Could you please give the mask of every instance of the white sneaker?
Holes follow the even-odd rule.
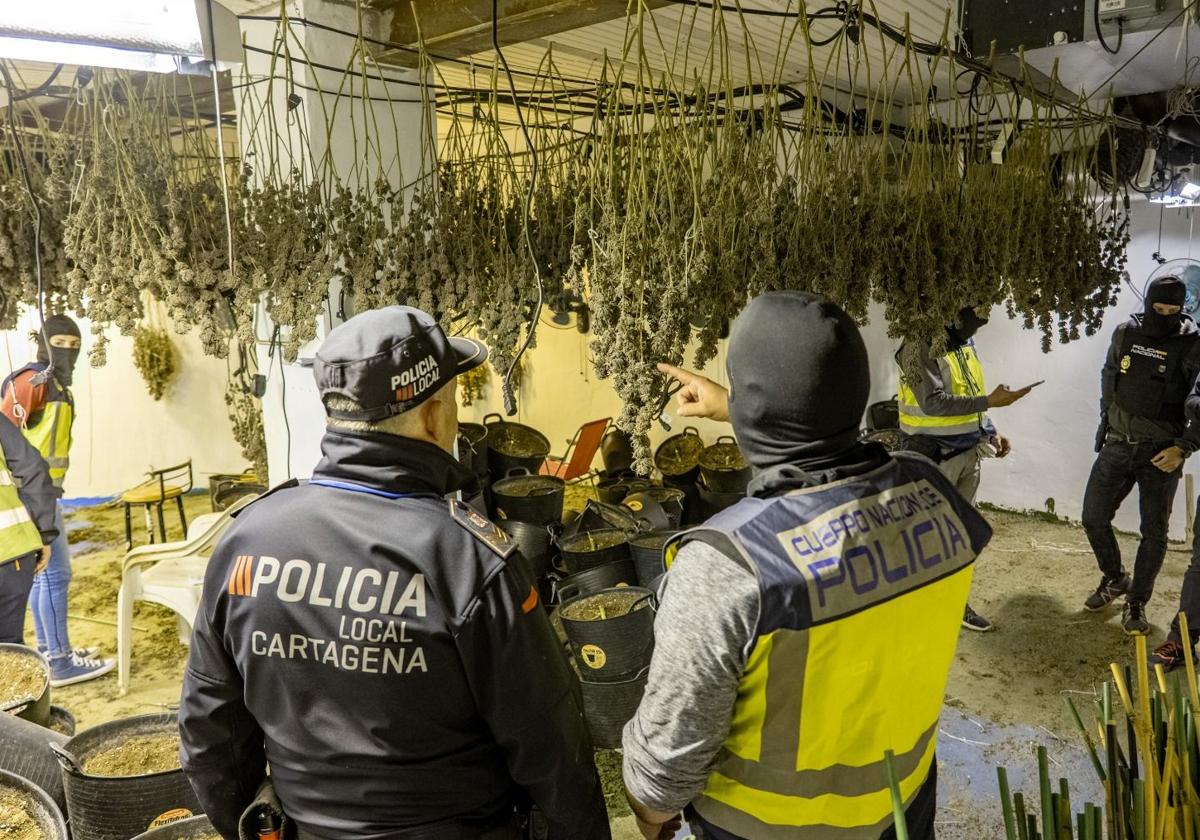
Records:
[[[56,688],[88,681],[102,676],[113,670],[117,664],[115,660],[103,660],[81,657],[73,653],[69,655],[50,660],[51,675],[50,684],[52,688]]]

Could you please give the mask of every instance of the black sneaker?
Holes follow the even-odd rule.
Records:
[[[1160,665],[1168,672],[1185,664],[1185,649],[1180,642],[1169,639],[1153,650],[1148,656],[1148,661],[1151,668]]]
[[[1098,612],[1104,609],[1121,596],[1127,594],[1131,586],[1131,580],[1128,575],[1124,575],[1120,578],[1103,578],[1095,592],[1086,599],[1084,606],[1088,611]]]
[[[1146,635],[1149,630],[1149,624],[1145,617],[1145,605],[1140,602],[1127,600],[1124,606],[1122,614],[1122,627],[1128,635]]]
[[[978,632],[989,632],[994,630],[995,626],[987,619],[978,614],[967,604],[962,621],[962,628]]]

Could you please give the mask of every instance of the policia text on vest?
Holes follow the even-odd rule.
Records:
[[[728,736],[702,794],[691,804],[717,836],[774,840],[875,840],[892,822],[892,808],[882,755],[891,749],[905,804],[913,801],[928,779],[935,755],[937,722],[975,559],[990,538],[990,528],[935,467],[917,456],[902,455],[859,478],[767,499],[749,498],[680,538],[680,545],[701,540],[751,568],[759,583],[761,606],[755,638],[740,684]]]

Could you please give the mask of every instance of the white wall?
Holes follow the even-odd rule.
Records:
[[[1133,289],[1123,288],[1117,307],[1109,311],[1099,334],[1065,345],[1055,344],[1050,354],[1042,354],[1040,333],[1024,330],[1019,322],[1009,320],[999,306],[992,313],[992,322],[979,333],[978,341],[990,387],[1002,382],[1016,388],[1043,378],[1047,381],[1016,405],[993,412],[994,421],[1016,447],[1009,459],[987,463],[979,498],[1016,509],[1045,509],[1047,499],[1053,498],[1057,514],[1078,520],[1088,473],[1094,458],[1093,445],[1099,395],[1099,372],[1113,328],[1142,304]],[[526,382],[520,394],[517,420],[543,430],[558,453],[581,423],[601,417],[618,417],[622,405],[608,382],[597,381],[588,364],[588,337],[543,323],[538,330],[538,346],[529,353]],[[1128,267],[1138,290],[1155,266],[1150,254],[1160,250],[1168,258],[1188,256],[1192,218],[1180,210],[1163,213],[1161,249],[1158,238],[1160,207],[1137,201],[1135,205]],[[309,370],[289,367],[289,406],[292,430],[292,464],[296,475],[306,475],[315,463],[322,426],[321,412]],[[872,399],[886,399],[896,392],[895,348],[878,308],[873,308],[871,322],[863,330],[872,361]],[[479,421],[489,412],[501,413],[500,378],[493,373],[486,398],[461,412],[461,419]],[[268,436],[273,449],[282,445],[279,394],[267,401]],[[1180,488],[1172,520],[1172,538],[1183,539],[1190,503]],[[1136,492],[1119,513],[1118,527],[1137,529]],[[724,424],[693,422],[708,440],[728,431]],[[723,350],[704,372],[724,383]],[[1200,455],[1189,460],[1186,472],[1200,472]],[[650,437],[655,444],[666,435],[656,424]],[[675,421],[676,432],[685,424]]]
[[[70,469],[65,484],[66,498],[110,496],[143,480],[147,471],[192,459],[197,485],[207,486],[206,473],[243,471],[247,466],[233,437],[224,399],[227,371],[225,362],[204,355],[195,337],[171,334],[177,354],[177,375],[161,401],[154,402],[132,360],[132,339],[122,337],[115,329],[108,331],[107,365],[93,369],[86,358],[92,343],[89,322],[78,318],[84,341],[72,388],[77,409]],[[6,375],[34,358],[36,349],[27,335],[39,323],[35,313],[25,313],[17,330],[0,333],[0,375]]]

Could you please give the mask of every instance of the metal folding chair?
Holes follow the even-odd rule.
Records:
[[[541,474],[558,477],[568,482],[572,482],[589,479],[594,482],[595,474],[591,466],[598,451],[605,432],[611,422],[611,418],[604,418],[583,424],[568,443],[567,449],[563,456],[549,456],[541,468]]]

